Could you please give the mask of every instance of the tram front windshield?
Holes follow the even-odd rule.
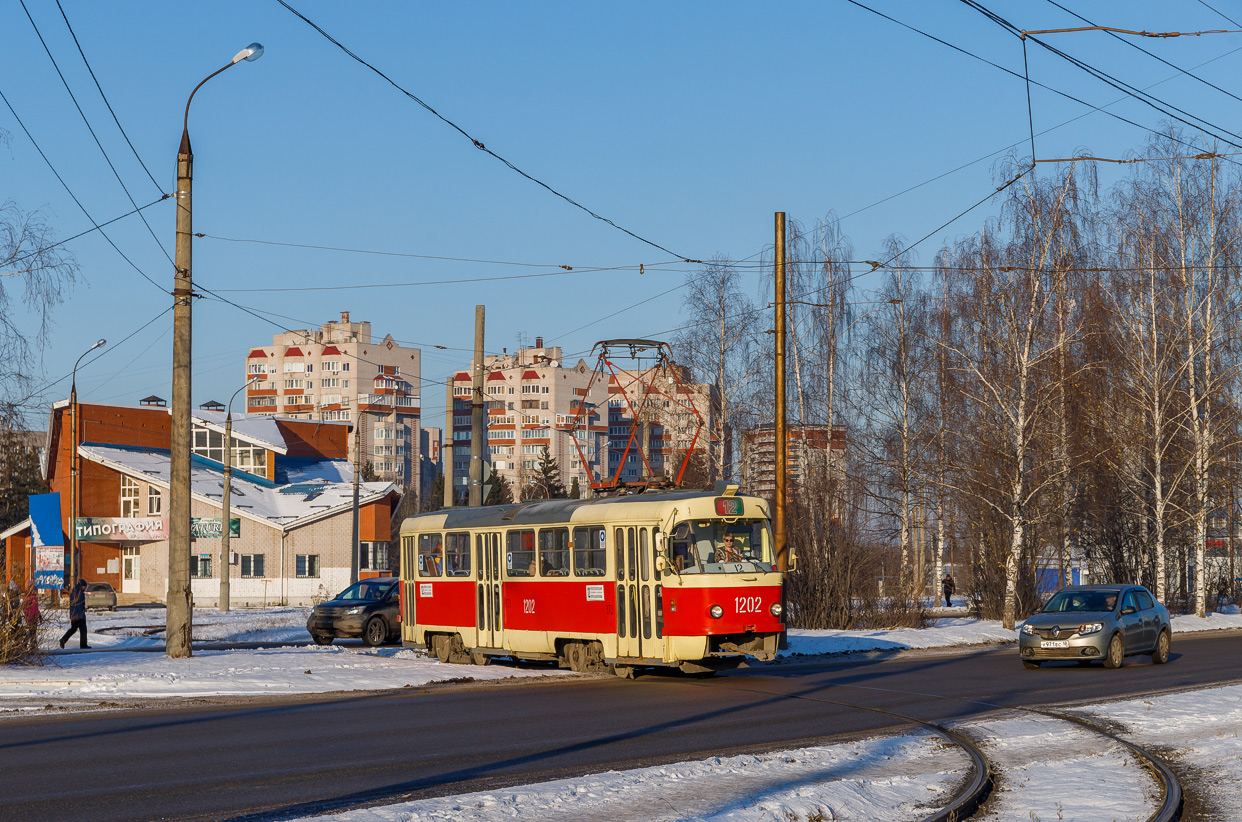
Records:
[[[696,520],[679,522],[673,529],[669,539],[669,558],[679,573],[749,573],[774,571],[772,541],[766,519],[727,522],[719,520]]]

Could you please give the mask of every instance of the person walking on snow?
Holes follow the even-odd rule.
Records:
[[[955,590],[955,585],[951,574],[946,574],[942,582],[942,589],[946,605],[946,607],[952,607],[951,597]]]
[[[72,588],[69,599],[69,615],[71,622],[69,629],[60,640],[60,646],[62,650],[75,632],[80,632],[80,648],[88,650],[87,637],[85,596],[86,585],[83,579],[78,579]]]

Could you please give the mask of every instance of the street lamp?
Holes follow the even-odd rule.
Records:
[[[220,581],[219,610],[227,613],[230,609],[230,580],[229,576],[230,558],[230,501],[232,458],[232,444],[231,430],[232,426],[231,405],[239,393],[262,377],[257,374],[250,377],[245,384],[235,391],[229,401],[226,417],[224,442],[225,456],[225,465],[223,477],[222,508],[222,528],[220,558]]]
[[[92,351],[106,345],[106,339],[100,339],[79,357],[75,363],[72,372],[70,401],[71,421],[71,445],[72,451],[70,457],[71,478],[70,487],[70,575],[69,584],[76,583],[79,571],[77,556],[77,531],[76,526],[78,499],[79,467],[77,448],[78,444],[78,422],[76,384],[76,370],[82,359]]]
[[[190,414],[191,374],[192,227],[192,172],[193,160],[188,130],[188,111],[195,93],[209,80],[242,60],[253,61],[262,55],[263,49],[259,43],[253,43],[237,53],[227,65],[209,75],[195,87],[187,100],[177,164],[176,221],[174,304],[173,382],[170,469],[170,512],[167,607],[166,614],[166,655],[176,658],[191,656],[192,603],[189,569],[191,491],[190,484],[191,425]]]

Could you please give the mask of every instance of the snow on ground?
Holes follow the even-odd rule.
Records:
[[[1122,736],[1153,751],[1172,752],[1174,759],[1171,764],[1183,780],[1191,777],[1202,802],[1210,805],[1199,816],[1219,822],[1242,822],[1242,724],[1242,686],[1227,686],[1107,704],[1080,710],[1091,717],[1119,723],[1125,728]]]
[[[999,774],[993,792],[980,813],[971,818],[983,822],[1030,822],[1034,819],[1073,822],[1100,822],[1145,819],[1159,806],[1159,785],[1128,748],[1063,720],[1029,715],[964,723],[954,726],[978,743]]]
[[[949,802],[969,769],[969,758],[956,746],[931,733],[888,737],[753,756],[716,757],[670,765],[590,775],[579,778],[349,811],[315,819],[336,822],[492,822],[503,819],[538,819],[550,822],[593,822],[597,820],[648,822],[707,820],[714,822],[790,822],[794,820],[919,820]]]

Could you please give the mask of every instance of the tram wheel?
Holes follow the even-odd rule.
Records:
[[[619,677],[623,679],[631,679],[635,678],[635,670],[633,666],[625,665],[614,665],[614,673]]]
[[[586,646],[582,642],[572,641],[564,644],[562,652],[566,667],[576,673],[586,673],[589,668]]]
[[[470,657],[473,664],[479,666],[484,666],[488,664],[491,658],[485,654],[478,652],[471,652]]]
[[[462,638],[460,634],[455,634],[451,637],[445,637],[445,644],[448,650],[448,662],[455,664],[470,664],[473,662],[471,654],[467,652]]]
[[[443,663],[449,663],[450,651],[449,637],[442,635],[434,635],[431,640],[432,649],[437,660]]]

